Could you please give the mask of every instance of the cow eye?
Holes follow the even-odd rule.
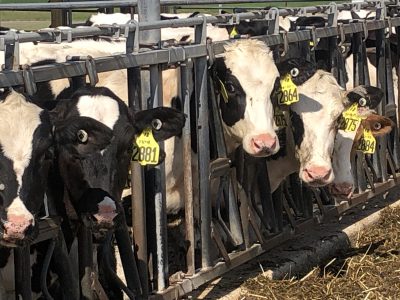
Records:
[[[157,119],[153,119],[151,125],[152,123],[152,128],[155,130],[160,130],[162,126],[162,124],[163,124],[161,120]]]
[[[375,124],[374,122],[373,128],[376,130],[380,130],[382,127],[381,123],[377,122]]]
[[[79,130],[77,134],[78,139],[80,143],[86,143],[88,139],[88,134],[87,132],[83,130]]]
[[[227,82],[225,86],[225,87],[227,91],[227,92],[232,93],[236,92],[235,91],[235,87],[232,83],[228,82]]]
[[[290,75],[293,77],[297,77],[299,74],[299,69],[297,68],[293,68],[292,70],[291,68]]]
[[[365,105],[366,107],[367,102],[368,101],[364,98],[360,98],[358,102],[360,106],[364,107]]]

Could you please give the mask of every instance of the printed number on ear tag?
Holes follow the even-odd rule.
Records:
[[[138,161],[142,166],[149,165],[154,165],[158,163],[160,150],[159,146],[153,136],[151,128],[146,128],[136,139],[133,144],[133,150],[132,161]]]
[[[287,123],[283,112],[278,106],[275,106],[274,109],[274,117],[275,123],[278,128],[283,128],[287,127]]]
[[[363,134],[361,138],[357,147],[357,150],[367,154],[372,154],[375,152],[376,146],[376,140],[371,131],[372,130],[366,129],[364,129]]]
[[[289,105],[293,103],[295,103],[299,101],[299,95],[298,97],[297,87],[293,82],[290,74],[287,74],[281,79],[280,84],[280,88],[278,92],[277,93],[278,100],[278,104],[283,105]]]
[[[358,111],[358,105],[359,104],[355,103],[352,105],[346,110],[342,113],[342,117],[339,124],[339,129],[343,130],[347,132],[355,132],[358,128],[361,122],[362,118],[359,114]]]

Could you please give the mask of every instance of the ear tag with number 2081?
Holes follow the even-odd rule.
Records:
[[[280,105],[290,105],[299,101],[299,96],[297,90],[297,86],[293,83],[292,78],[290,74],[286,74],[280,81],[280,88],[278,92],[277,91],[278,103]]]
[[[136,139],[133,144],[133,150],[132,161],[138,161],[142,166],[149,165],[155,165],[159,162],[159,158],[160,148],[158,144],[154,138],[151,128],[146,128]]]

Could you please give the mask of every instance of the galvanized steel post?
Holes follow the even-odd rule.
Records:
[[[198,141],[199,178],[199,187],[201,219],[201,240],[202,268],[208,268],[212,264],[210,252],[211,246],[211,208],[209,171],[210,159],[209,126],[208,119],[207,78],[207,56],[196,58],[195,63],[195,86],[196,102],[198,114],[197,119]],[[206,40],[207,36],[206,27],[206,19],[204,18],[203,24],[195,26],[195,43],[206,46]]]
[[[156,257],[156,261],[153,260],[157,275],[157,290],[161,291],[165,289],[167,285],[168,271],[167,242],[167,232],[165,188],[165,168],[163,164],[156,167],[152,170],[154,185],[152,186],[154,194],[154,198],[149,200],[154,202],[154,218],[155,224],[148,224],[156,227],[154,229],[156,247],[153,251]],[[148,100],[147,104],[149,108],[162,106],[163,102],[162,93],[162,77],[160,65],[155,64],[150,66],[150,73],[148,78],[146,73],[142,73],[142,101]],[[138,0],[139,21],[156,21],[160,19],[160,0]],[[155,29],[141,32],[140,43],[150,44],[157,46],[160,44],[161,36],[161,29]],[[147,213],[153,213],[148,210]]]

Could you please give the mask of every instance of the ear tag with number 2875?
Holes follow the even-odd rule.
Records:
[[[362,117],[359,115],[358,110],[358,103],[354,103],[346,110],[342,113],[342,117],[339,124],[339,129],[343,130],[346,132],[355,132],[358,128],[361,123]]]
[[[146,128],[136,139],[133,144],[133,150],[132,161],[138,161],[142,166],[149,165],[154,165],[158,164],[159,160],[160,148],[158,144],[154,138],[151,128]]]
[[[277,91],[278,103],[280,105],[290,105],[299,101],[299,98],[297,90],[297,86],[293,83],[292,78],[290,74],[286,74],[280,81],[280,88],[278,92]]]

